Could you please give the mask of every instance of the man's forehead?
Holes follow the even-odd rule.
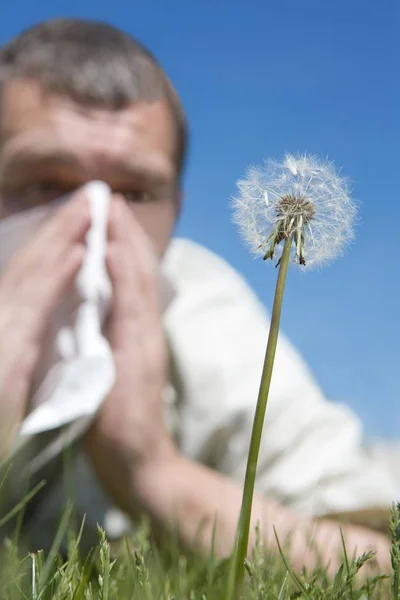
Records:
[[[161,175],[167,176],[172,169],[175,149],[174,131],[168,107],[161,101],[136,103],[117,111],[83,106],[56,94],[43,91],[36,82],[16,81],[6,86],[2,100],[1,122],[2,142],[2,163],[6,164],[11,161],[31,162],[37,164],[44,161],[56,161],[72,165],[77,162],[83,164],[87,161],[102,161],[125,174],[134,169],[139,170],[146,174],[159,171]]]

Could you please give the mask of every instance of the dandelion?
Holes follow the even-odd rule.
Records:
[[[227,588],[227,600],[239,598],[244,575],[258,457],[277,344],[284,291],[290,259],[304,268],[323,264],[337,257],[354,238],[353,226],[357,210],[355,202],[351,199],[348,182],[335,171],[332,163],[324,162],[314,156],[304,155],[286,155],[282,162],[267,160],[263,169],[252,167],[247,171],[247,177],[237,182],[239,193],[233,200],[234,219],[243,238],[254,254],[263,256],[264,260],[276,258],[279,268],[265,358],[251,436],[238,528]]]
[[[249,167],[246,178],[237,182],[239,194],[233,199],[234,219],[243,238],[253,254],[268,259],[281,258],[284,240],[292,235],[291,259],[306,268],[317,266],[332,260],[339,255],[354,238],[353,226],[357,210],[356,203],[351,199],[348,180],[337,173],[332,163],[323,161],[312,155],[286,155],[283,161],[267,160],[264,168]]]

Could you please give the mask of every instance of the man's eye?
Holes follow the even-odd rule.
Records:
[[[132,191],[127,191],[121,192],[121,195],[125,198],[127,202],[132,203],[145,203],[151,201],[152,198],[150,193],[146,191],[142,190],[130,190]]]
[[[71,190],[56,183],[48,182],[39,182],[26,186],[20,195],[29,200],[37,202],[42,203],[48,202],[54,199],[57,199],[69,192]]]

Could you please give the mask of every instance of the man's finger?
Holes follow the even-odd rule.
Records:
[[[107,257],[107,265],[114,289],[113,306],[113,312],[112,343],[118,345],[120,339],[127,339],[127,328],[131,328],[131,335],[137,338],[143,332],[150,331],[159,326],[159,316],[160,312],[159,301],[158,266],[153,252],[149,243],[140,227],[127,207],[117,201],[113,207],[113,212],[110,216],[110,239]]]
[[[71,242],[76,241],[82,238],[86,232],[90,224],[90,220],[89,205],[84,190],[79,190],[65,204],[60,207],[44,225],[40,238],[41,245],[60,243],[61,250],[66,248]]]
[[[83,192],[78,192],[72,199],[58,209],[38,230],[27,243],[25,247],[12,258],[2,277],[2,283],[11,285],[20,282],[34,273],[37,278],[41,272],[53,273],[56,269],[59,262],[63,261],[74,243],[83,241],[90,223],[89,207]]]
[[[148,296],[154,296],[154,300],[158,300],[158,294],[154,294],[155,288],[154,281],[158,282],[158,265],[155,252],[149,239],[124,200],[118,198],[114,199],[111,207],[109,225],[109,238],[110,242],[124,247],[129,255],[128,261],[124,261],[124,266],[130,270],[134,267],[137,275],[139,279],[138,283],[141,287],[142,291]],[[123,271],[119,272],[123,275]]]
[[[86,247],[82,244],[74,244],[57,269],[52,275],[37,277],[33,274],[20,282],[20,286],[1,286],[0,293],[0,304],[3,308],[0,318],[0,330],[4,331],[8,327],[12,333],[13,339],[20,337],[27,339],[36,339],[44,329],[48,318],[51,312],[60,300],[63,294],[72,283],[82,263]]]

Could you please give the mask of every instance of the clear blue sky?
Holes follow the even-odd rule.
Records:
[[[398,0],[202,0],[112,0],[14,0],[1,7],[0,42],[37,21],[56,16],[86,17],[106,20],[133,33],[150,47],[165,67],[181,95],[191,123],[192,146],[185,184],[186,205],[178,232],[199,241],[223,255],[244,274],[263,302],[270,306],[276,271],[249,257],[230,222],[229,199],[235,189],[235,182],[249,163],[288,152],[313,152],[333,159],[353,181],[355,197],[362,201],[362,212],[356,243],[344,258],[320,272],[304,274],[291,270],[284,309],[283,328],[305,356],[329,398],[349,403],[364,420],[368,435],[400,437],[400,327],[399,323],[400,271],[400,202],[398,178],[400,171],[400,124],[399,45],[400,7]]]

